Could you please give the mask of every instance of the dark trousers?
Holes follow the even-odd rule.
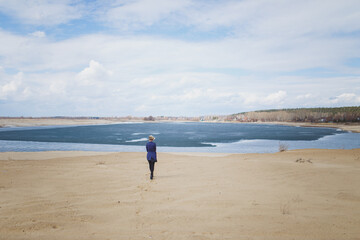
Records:
[[[149,163],[149,167],[151,174],[152,175],[153,175],[155,163],[155,161],[148,161]]]

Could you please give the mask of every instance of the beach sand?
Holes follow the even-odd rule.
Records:
[[[24,127],[43,126],[47,126],[68,125],[89,125],[108,124],[121,123],[121,121],[117,121],[102,119],[72,119],[44,118],[40,118],[42,119],[36,118],[0,118],[0,127]]]
[[[325,150],[309,149],[270,154],[206,154],[158,153],[159,162],[155,165],[155,180],[150,181],[145,153],[50,152],[30,153],[0,153],[0,240],[22,239],[46,240],[87,239],[227,239],[314,239],[318,240],[341,239],[360,239],[360,149],[350,150]]]

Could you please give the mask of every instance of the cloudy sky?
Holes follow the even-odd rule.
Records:
[[[227,114],[271,108],[355,106],[360,105],[360,1],[356,0],[239,0],[235,1],[219,0],[101,0],[0,0],[0,116],[117,116],[180,115],[195,116],[207,114]]]

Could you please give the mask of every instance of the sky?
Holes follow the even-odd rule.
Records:
[[[0,0],[0,116],[150,116],[194,116],[218,114],[230,114],[255,110],[285,108],[360,106],[360,0],[237,0],[72,0]]]

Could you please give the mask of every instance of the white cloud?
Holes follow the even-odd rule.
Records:
[[[282,103],[283,103],[284,100],[287,95],[288,94],[284,91],[280,91],[282,90],[279,91],[275,93],[270,94],[266,97],[265,98],[264,100],[266,104],[271,105],[275,104],[276,105]]]
[[[21,92],[23,73],[20,72],[12,77],[6,76],[6,74],[2,73],[1,76],[2,78],[5,77],[5,81],[4,79],[0,79],[0,100],[6,100],[11,98],[15,100],[18,100],[22,98],[21,93]]]
[[[360,95],[357,95],[353,93],[344,93],[337,96],[333,99],[330,100],[331,103],[339,104],[350,105],[356,105],[360,104]]]
[[[285,106],[284,101],[285,100],[287,96],[287,92],[282,90],[279,90],[279,91],[268,94],[264,94],[263,92],[250,92],[252,93],[243,92],[239,93],[244,103],[244,107],[247,108],[252,108],[257,107],[258,109],[267,108],[273,106],[274,108],[277,107],[281,107]]]
[[[127,72],[176,71],[187,71],[200,68],[212,69],[233,68],[255,71],[269,71],[273,72],[312,68],[329,68],[338,69],[341,62],[360,54],[360,42],[356,39],[339,39],[335,40],[329,39],[319,40],[321,39],[286,42],[281,41],[247,40],[237,38],[220,40],[200,43],[150,37],[124,37],[105,35],[86,35],[81,37],[60,41],[51,41],[47,39],[28,38],[0,31],[0,54],[6,57],[3,67],[19,68],[30,71],[47,69],[54,70],[63,70],[81,67],[91,59],[97,59],[104,64],[117,68],[124,68]],[[277,52],[274,48],[278,45],[283,45]]]
[[[95,85],[93,86],[100,85],[103,81],[107,80],[108,77],[112,75],[112,72],[105,69],[105,67],[98,62],[93,60],[91,60],[88,67],[83,70],[77,75],[79,82],[80,85],[88,86]]]
[[[309,94],[305,94],[296,96],[296,99],[301,100],[303,100],[308,99],[312,97],[312,94],[308,93]]]
[[[201,31],[212,31],[215,29],[224,28],[229,29],[234,34],[247,38],[271,38],[278,37],[282,38],[295,37],[307,35],[313,35],[318,36],[344,32],[347,33],[359,30],[360,17],[358,13],[358,0],[347,0],[341,1],[333,0],[325,1],[321,0],[307,1],[258,0],[230,1],[202,1],[188,0],[182,1],[176,0],[172,1],[160,0],[137,0],[135,1],[121,1],[117,4],[113,4],[112,7],[106,6],[99,10],[100,19],[104,19],[109,24],[129,31],[141,29],[154,25],[169,26],[176,28],[180,26],[194,28]]]
[[[68,0],[59,1],[47,0],[30,1],[16,0],[6,1],[8,0],[0,0],[0,11],[4,14],[10,15],[15,17],[21,21],[25,24],[46,25],[55,25],[68,22],[69,21],[80,18],[82,14],[81,6],[78,5],[72,1]]]
[[[82,1],[0,1],[0,10],[16,18],[25,24],[45,25],[45,32],[37,31],[30,33],[16,34],[0,29],[0,65],[8,72],[24,72],[21,81],[15,79],[15,74],[0,73],[0,93],[2,104],[11,103],[16,97],[23,99],[22,105],[33,106],[35,102],[41,109],[86,114],[97,113],[119,115],[137,114],[141,115],[160,114],[164,115],[226,113],[280,107],[323,106],[358,104],[360,93],[358,68],[347,66],[349,59],[360,57],[360,43],[356,34],[360,30],[358,9],[355,1],[257,1],[160,1],[141,0],[127,1],[97,1],[84,5]],[[56,33],[66,27],[55,28],[57,24],[68,23],[74,19],[90,20],[97,24],[107,24],[112,27],[109,34],[107,27],[101,30],[102,34],[82,34],[57,41]],[[332,70],[322,77],[312,73],[312,69]],[[155,28],[158,36],[151,34]],[[332,77],[331,71],[339,77]],[[216,37],[207,38],[208,34]],[[112,106],[106,109],[102,106]]]
[[[358,13],[358,0],[346,0],[340,1],[334,0],[292,1],[274,0],[270,1],[264,0],[252,0],[234,1],[230,0],[216,1],[174,0],[170,1],[162,0],[96,1],[79,1],[65,0],[61,1],[51,0],[24,1],[20,0],[0,0],[0,11],[18,19],[24,24],[55,25],[69,22],[75,19],[83,19],[95,21],[103,21],[111,26],[115,26],[128,31],[137,30],[156,25],[169,26],[173,28],[186,27],[194,28],[201,31],[212,31],[219,28],[226,28],[233,33],[247,38],[268,37],[282,37],[312,35],[320,36],[343,32],[347,33],[359,30],[360,17]]]
[[[121,2],[118,6],[108,9],[104,18],[109,24],[116,26],[124,30],[133,30],[142,29],[157,23],[161,20],[166,20],[171,17],[172,14],[180,11],[184,9],[190,5],[191,1],[187,0],[174,0],[170,1],[164,0],[137,0],[135,1]]]
[[[329,97],[337,93],[339,89],[334,83],[343,82],[337,86],[350,83],[345,79],[336,79],[320,88],[305,84],[303,88],[293,87],[290,80],[287,84],[282,84],[282,90],[276,89],[276,79],[266,83],[262,81],[262,85],[257,84],[261,79],[236,78],[226,75],[207,73],[160,74],[147,77],[130,80],[131,84],[124,80],[117,82],[117,75],[108,75],[109,70],[101,64],[95,61],[90,61],[89,65],[77,73],[46,73],[23,74],[21,78],[21,85],[14,91],[7,95],[6,101],[10,103],[17,98],[23,96],[19,104],[19,110],[28,105],[28,110],[23,109],[25,115],[35,115],[33,105],[37,105],[37,115],[59,115],[61,111],[66,115],[103,115],[112,116],[135,115],[139,116],[154,115],[191,115],[195,116],[203,114],[227,114],[244,111],[281,107],[299,107],[298,93],[312,88],[315,92],[309,92],[303,95],[310,95],[315,97],[301,100],[301,106],[327,106]],[[80,81],[79,76],[86,76],[93,81],[87,85]],[[16,75],[8,75],[7,80],[0,84],[2,86],[15,80]],[[355,96],[338,94],[339,99],[345,99],[346,95],[350,100]],[[308,79],[309,83],[316,84],[313,79]]]
[[[21,83],[17,81],[12,81],[0,86],[0,99],[6,100],[9,95],[16,92]]]
[[[8,64],[33,70],[53,69],[62,70],[69,68],[79,67],[91,59],[97,59],[103,63],[123,67],[132,71],[136,68],[141,69],[168,69],[181,68],[186,71],[190,69],[203,68],[236,68],[254,71],[290,71],[309,68],[324,68],[339,69],[347,59],[360,56],[360,44],[357,37],[350,34],[345,36],[335,37],[337,33],[356,31],[360,29],[358,15],[353,1],[328,2],[326,9],[321,6],[325,3],[321,1],[302,2],[256,1],[226,1],[219,3],[206,4],[202,2],[180,1],[155,1],[143,0],[137,1],[122,2],[113,8],[105,7],[101,11],[105,12],[107,19],[111,22],[117,22],[126,26],[139,24],[140,28],[157,23],[167,24],[172,21],[183,25],[209,29],[221,27],[230,27],[234,33],[230,36],[215,40],[196,42],[175,40],[171,35],[166,38],[141,36],[133,37],[118,36],[103,34],[85,35],[60,41],[46,42],[42,40],[31,39],[4,32],[0,32],[1,41],[0,54],[5,51]],[[35,36],[42,36],[42,32],[34,32]],[[42,5],[51,4],[42,1]]]
[[[66,95],[67,92],[68,82],[64,79],[59,80],[55,79],[55,80],[53,79],[48,87],[49,92],[53,95]]]
[[[46,35],[46,33],[42,31],[36,31],[30,34],[30,35],[34,37],[41,38],[45,37]]]

